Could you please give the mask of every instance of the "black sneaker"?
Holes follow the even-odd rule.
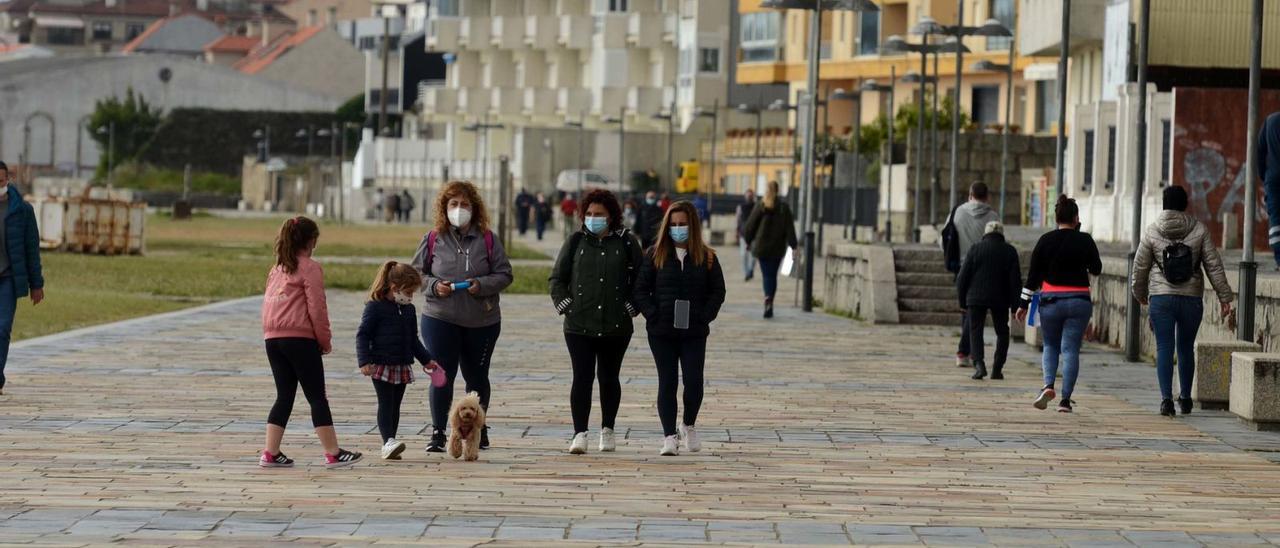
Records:
[[[482,430],[480,436],[479,448],[482,450],[486,450],[490,448],[490,443],[488,435],[489,428],[486,425]]]
[[[976,380],[980,380],[984,379],[987,375],[987,370],[984,363],[981,361],[975,361],[974,366],[975,372],[970,378]]]
[[[766,300],[763,316],[766,320],[774,317],[774,311],[773,302]]]
[[[430,441],[425,450],[429,453],[443,453],[447,442],[445,434],[443,430],[433,429]]]
[[[1175,410],[1173,401],[1170,399],[1163,399],[1160,405],[1160,415],[1170,417],[1175,417]]]
[[[260,457],[259,466],[263,468],[286,468],[294,466],[294,461],[283,454],[279,453],[272,455],[268,452],[264,450]]]
[[[1181,414],[1186,415],[1191,413],[1193,406],[1192,399],[1183,397],[1184,398],[1179,398],[1180,410]]]
[[[354,452],[339,448],[339,452],[335,455],[325,454],[325,464],[326,468],[336,468],[349,466],[361,460],[363,455],[359,452]]]
[[[1073,401],[1065,398],[1060,401],[1057,410],[1060,413],[1073,413]]]

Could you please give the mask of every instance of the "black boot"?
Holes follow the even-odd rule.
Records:
[[[489,426],[485,426],[481,431],[479,446],[480,450],[486,450],[490,448],[490,443],[488,435]]]
[[[763,317],[766,319],[773,318],[774,314],[773,305],[773,299],[766,299]]]
[[[1180,397],[1179,400],[1180,411],[1182,415],[1190,414],[1192,411],[1193,403],[1191,398],[1184,397]]]
[[[984,379],[987,375],[987,370],[984,363],[981,361],[975,361],[974,363],[975,373],[970,377],[975,380],[980,380]]]
[[[433,429],[430,441],[426,448],[426,452],[433,453],[443,453],[447,442],[445,432],[439,429]]]
[[[1172,399],[1163,399],[1160,406],[1160,413],[1162,416],[1173,417],[1176,415],[1174,405]]]
[[[991,372],[990,379],[993,380],[1003,380],[1004,376],[1002,372],[1002,366],[994,366]]]

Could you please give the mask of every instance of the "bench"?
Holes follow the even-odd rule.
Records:
[[[1262,352],[1261,345],[1252,342],[1232,340],[1222,341],[1196,341],[1195,346],[1195,376],[1193,380],[1191,397],[1204,409],[1228,409],[1232,369],[1232,354],[1239,352]]]
[[[1257,430],[1280,431],[1280,354],[1266,353],[1237,352],[1232,355],[1229,410]]]

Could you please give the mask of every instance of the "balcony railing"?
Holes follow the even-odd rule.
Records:
[[[549,89],[523,89],[523,104],[522,113],[527,116],[556,116],[557,104],[557,90]]]
[[[491,24],[489,18],[485,17],[469,17],[462,19],[462,24],[460,28],[459,44],[462,48],[470,50],[479,50],[488,49],[490,45]]]
[[[646,48],[653,48],[658,46],[661,42],[663,31],[663,13],[631,13],[628,20],[627,43],[637,47]]]
[[[491,18],[491,44],[501,49],[509,50],[522,48],[524,43],[525,21],[523,16],[499,16]]]
[[[760,158],[789,158],[794,156],[796,147],[799,143],[793,130],[785,128],[763,128],[760,137]],[[753,128],[742,130],[732,130],[726,133],[717,144],[717,157],[725,159],[754,159],[756,154],[756,143],[755,130]],[[711,146],[709,142],[703,142],[701,150],[703,158],[711,158]]]
[[[562,15],[560,21],[557,43],[561,46],[571,49],[587,49],[591,47],[592,29],[592,17],[585,15]]]
[[[424,83],[419,85],[419,96],[425,113],[436,115],[451,115],[458,113],[458,90],[440,87],[428,86]]]
[[[489,89],[491,95],[490,104],[490,113],[497,115],[519,115],[523,109],[524,98],[522,90],[512,87],[501,87]]]
[[[622,49],[627,47],[629,20],[628,14],[622,13],[618,14],[603,14],[594,16],[593,27],[594,36],[600,41],[600,47],[611,49]]]
[[[431,20],[426,39],[426,46],[429,50],[446,52],[455,51],[459,48],[458,42],[462,20],[455,17],[442,17]]]
[[[473,88],[465,88],[458,91],[458,109],[459,113],[471,116],[478,117],[487,114],[490,108],[491,95],[491,91],[487,89]]]
[[[581,88],[561,88],[556,90],[556,110],[558,115],[563,116],[578,116],[591,105],[591,94],[588,90]]]
[[[546,15],[528,16],[525,21],[525,29],[524,42],[526,46],[530,46],[536,49],[549,49],[555,46],[559,29],[559,21],[557,17]]]

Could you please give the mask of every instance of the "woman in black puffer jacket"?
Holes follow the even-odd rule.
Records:
[[[679,440],[691,453],[701,450],[700,440],[694,427],[703,397],[703,373],[709,325],[718,315],[726,294],[723,272],[714,250],[703,243],[699,219],[695,207],[687,200],[672,205],[662,221],[655,245],[646,254],[636,286],[634,301],[647,321],[648,338],[658,371],[659,380],[657,405],[664,432],[662,456],[678,455]],[[683,422],[677,435],[676,419],[677,407],[676,398],[681,370],[685,381]]]

